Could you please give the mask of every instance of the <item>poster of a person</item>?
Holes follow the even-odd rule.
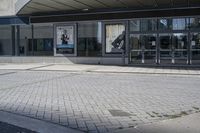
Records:
[[[62,45],[64,45],[68,44],[69,40],[70,39],[68,34],[67,31],[68,30],[63,30],[63,33],[61,37],[62,43]]]
[[[57,49],[63,49],[61,50],[66,49],[73,49],[74,47],[74,27],[72,26],[57,26],[56,30],[57,29],[56,33],[57,35],[56,41],[57,39]]]

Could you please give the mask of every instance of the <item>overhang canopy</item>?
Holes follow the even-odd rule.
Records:
[[[120,11],[125,10],[145,10],[156,9],[185,8],[189,8],[200,7],[200,0],[29,0],[21,10],[19,10],[17,14],[20,15],[43,15],[47,14],[74,13],[96,12],[110,11],[119,10],[120,8]]]

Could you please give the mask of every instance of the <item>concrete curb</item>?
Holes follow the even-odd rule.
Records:
[[[28,117],[17,115],[15,114],[2,111],[0,111],[0,121],[3,122],[20,127],[34,131],[40,133],[81,133],[83,132],[79,131],[62,126],[61,126],[57,124],[50,123],[43,121],[35,119],[30,118]]]

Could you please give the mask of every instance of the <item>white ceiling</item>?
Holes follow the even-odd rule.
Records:
[[[62,12],[77,11],[81,12],[85,9],[92,10],[105,10],[120,9],[140,9],[159,8],[167,8],[186,7],[192,7],[196,6],[200,7],[200,0],[32,0],[22,8],[18,13],[19,14],[32,14],[39,13],[58,12]]]

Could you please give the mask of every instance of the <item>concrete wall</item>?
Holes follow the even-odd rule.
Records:
[[[1,55],[0,59],[0,63],[49,63],[72,64],[97,64],[114,65],[123,65],[123,60],[122,58],[108,57],[2,57]],[[125,64],[128,64],[128,58],[125,59]]]
[[[0,16],[11,16],[15,15],[15,4],[17,0],[0,0]]]

